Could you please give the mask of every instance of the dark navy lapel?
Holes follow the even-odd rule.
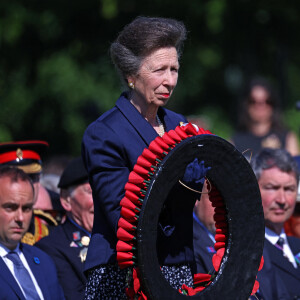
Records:
[[[299,259],[300,255],[300,239],[295,237],[289,236],[287,236],[287,239],[290,247],[295,258],[299,269],[300,269]]]
[[[84,263],[82,261],[81,263],[80,255],[80,251],[85,247],[81,246],[83,247],[75,247],[74,250],[68,251],[68,254],[69,258],[74,266],[74,269],[80,277],[83,283],[85,283],[86,279],[84,275],[81,270]],[[77,227],[67,218],[65,222],[62,226],[62,231],[63,229],[65,236],[66,234],[66,240],[68,240],[68,247],[72,248],[71,247],[71,243],[74,242],[76,245],[76,241],[73,240],[73,233],[77,231],[81,232],[80,233],[80,238],[87,235],[84,231]]]
[[[133,127],[134,127],[136,131],[139,135],[146,145],[149,145],[158,135],[154,129],[143,117],[137,110],[130,102],[126,97],[126,93],[123,93],[116,103],[116,106],[132,126]]]
[[[0,258],[0,276],[12,289],[21,300],[25,300],[25,298],[18,284],[14,278],[12,274],[6,265],[2,258]],[[3,286],[2,288],[4,288]]]
[[[293,265],[289,262],[287,258],[284,257],[281,251],[272,244],[266,239],[265,240],[265,245],[269,254],[269,256],[272,262],[272,264],[276,265],[279,268],[291,274],[295,277],[299,279],[300,279],[300,271],[299,266],[297,269],[293,267]]]
[[[177,116],[176,120],[171,118],[170,114],[174,112],[172,112],[170,111],[161,107],[160,107],[158,111],[159,118],[162,120],[165,125],[166,128],[165,128],[167,132],[172,129],[175,129],[180,123],[178,122],[178,118]],[[182,115],[182,119],[179,121],[186,122],[186,120]]]
[[[194,244],[194,248],[195,256],[200,255],[201,258],[202,256],[202,261],[205,265],[207,272],[213,269],[212,261],[212,256],[213,256],[215,252],[214,245],[213,241],[211,240],[207,233],[202,226],[198,223],[196,219],[194,217],[193,222],[193,230]]]
[[[43,294],[44,298],[45,299],[49,299],[48,290],[47,285],[45,279],[46,278],[45,273],[46,269],[43,265],[44,262],[39,259],[41,258],[37,255],[34,255],[33,251],[31,251],[33,247],[25,244],[21,244],[20,246],[22,251],[37,282]]]

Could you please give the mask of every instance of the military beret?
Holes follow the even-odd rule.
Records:
[[[78,185],[88,181],[88,174],[85,168],[81,157],[77,157],[70,162],[64,170],[60,178],[58,185],[59,188],[67,188],[71,186]]]
[[[45,153],[49,145],[46,141],[34,140],[25,141],[11,142],[0,143],[0,165],[10,165],[15,166],[21,169],[26,173],[31,174],[40,173],[42,170],[42,164],[41,155]]]

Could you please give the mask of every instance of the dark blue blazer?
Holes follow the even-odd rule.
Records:
[[[193,231],[194,253],[197,273],[207,273],[212,270],[214,270],[212,262],[212,255],[217,252],[214,249],[214,244],[208,234],[208,230],[205,228],[203,224],[199,224],[200,220],[194,219],[198,217],[194,217],[193,222]]]
[[[45,300],[56,300],[65,299],[63,293],[61,286],[59,284],[56,269],[54,263],[50,257],[45,253],[39,249],[29,245],[25,244],[20,244],[20,248],[24,255],[29,265],[31,270],[35,277],[43,294]],[[3,260],[0,257],[0,299],[3,300],[5,299],[10,300],[20,299],[25,300],[23,294],[13,276]],[[37,258],[39,262],[37,264]]]
[[[43,238],[33,246],[38,247],[48,254],[53,260],[57,268],[58,278],[64,292],[66,299],[83,299],[84,295],[86,279],[85,275],[83,274],[84,264],[81,260],[80,253],[84,248],[80,241],[83,236],[87,236],[87,233],[77,227],[68,219],[64,223],[55,227],[48,236]]]
[[[117,224],[120,216],[120,207],[119,203],[124,195],[124,186],[128,180],[128,176],[142,152],[158,135],[151,125],[147,122],[126,97],[126,93],[123,93],[116,103],[115,107],[105,113],[88,127],[83,136],[82,149],[82,157],[89,175],[89,179],[93,190],[94,208],[95,215],[91,241],[89,247],[85,268],[89,269],[101,264],[113,263],[116,259],[115,254]],[[162,263],[178,263],[192,258],[192,230],[187,234],[174,230],[173,234],[167,239],[159,242]],[[166,126],[166,131],[173,129],[181,122],[187,122],[184,117],[164,108],[159,108],[158,113],[160,118]],[[192,220],[191,215],[192,207],[189,207],[190,211],[190,216],[189,221],[186,220],[183,212],[181,218],[173,215],[173,221],[177,222],[178,228],[185,223],[183,226],[192,228]],[[182,195],[180,192],[175,192],[175,198],[179,200]],[[173,253],[167,253],[167,248],[173,249]],[[182,198],[179,207],[184,202]],[[182,210],[181,206],[178,210]]]
[[[268,253],[273,267],[278,273],[287,290],[288,290],[290,295],[290,299],[297,299],[298,296],[300,300],[300,265],[296,270],[293,266],[282,254],[282,251],[276,247],[265,238],[265,248]],[[296,255],[300,253],[300,239],[295,237],[287,237],[289,245],[291,249],[293,254]]]
[[[286,288],[280,279],[279,274],[272,267],[271,261],[265,249],[263,253],[264,259],[264,265],[262,270],[258,273],[257,278],[260,284],[259,293],[260,299],[267,300],[288,300],[292,298],[290,298]],[[207,273],[213,269],[212,261],[212,257],[216,251],[213,251],[214,244],[212,240],[208,237],[208,231],[202,226],[194,219],[193,227],[194,233],[194,251],[195,259],[196,263],[197,273]],[[251,299],[255,299],[253,296]]]
[[[260,286],[259,290],[260,294],[264,300],[289,300],[290,298],[289,294],[285,286],[280,278],[279,274],[274,268],[266,248],[264,248],[263,253],[264,260],[264,264],[262,270],[258,272],[257,277]]]

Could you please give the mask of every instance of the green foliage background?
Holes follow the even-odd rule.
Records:
[[[212,132],[229,139],[236,125],[238,103],[243,86],[248,79],[255,75],[266,76],[277,88],[281,97],[281,106],[285,116],[286,124],[299,135],[300,121],[300,113],[294,109],[300,93],[300,40],[295,36],[300,25],[300,2],[292,0],[288,3],[251,0],[200,0],[189,1],[169,0],[143,0],[85,0],[62,1],[54,0],[0,1],[0,141],[31,139],[44,139],[50,143],[49,154],[79,155],[82,135],[86,127],[102,113],[113,106],[122,89],[121,84],[108,55],[109,46],[123,26],[139,15],[171,17],[181,20],[186,24],[189,33],[181,63],[179,83],[168,107],[183,114],[203,116]]]

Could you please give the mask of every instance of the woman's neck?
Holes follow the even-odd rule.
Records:
[[[251,125],[250,129],[253,134],[257,136],[263,136],[267,134],[270,131],[271,127],[271,122],[254,122]]]
[[[156,126],[157,125],[157,121],[156,116],[157,116],[158,106],[152,104],[147,103],[146,100],[142,99],[139,98],[133,95],[131,95],[130,101],[133,105],[140,113],[152,126]]]
[[[143,98],[143,100],[139,100],[139,98],[131,96],[130,101],[132,104],[148,122],[154,129],[159,135],[163,135],[164,131],[164,127],[163,122],[159,120],[157,115],[158,109],[159,107],[155,105],[147,103]]]

